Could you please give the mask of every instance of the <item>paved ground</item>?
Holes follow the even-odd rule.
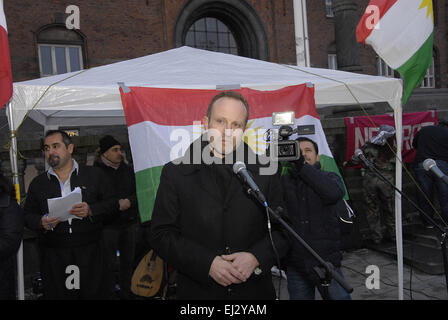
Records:
[[[398,275],[397,266],[395,258],[372,250],[364,248],[344,253],[343,265],[342,270],[347,281],[354,289],[351,295],[353,300],[398,300]],[[403,300],[448,300],[447,288],[445,280],[445,275],[432,275],[424,273],[415,268],[411,268],[405,264],[403,272]],[[378,266],[379,274],[379,289],[367,289],[366,284],[367,277],[371,276],[371,273],[366,273],[366,268],[371,265]],[[288,300],[287,283],[285,279],[282,279],[280,300]],[[279,277],[274,277],[276,286],[278,289]],[[316,297],[321,300],[320,295],[316,292]],[[369,283],[373,282],[367,281]]]
[[[394,257],[368,249],[363,248],[344,253],[343,265],[342,270],[347,281],[354,289],[351,295],[353,300],[398,300],[398,282],[397,265]],[[403,278],[404,288],[403,292],[404,300],[448,300],[447,288],[444,275],[433,275],[422,272],[415,268],[411,268],[405,264]],[[379,276],[379,289],[368,289],[366,286],[366,280],[372,273],[366,273],[366,268],[371,265],[378,266]],[[280,300],[288,300],[287,280],[274,276],[274,283],[277,290],[280,283]],[[34,300],[39,297],[33,294],[31,288],[26,288],[26,300]],[[321,299],[319,294],[316,290],[316,295],[317,299]]]

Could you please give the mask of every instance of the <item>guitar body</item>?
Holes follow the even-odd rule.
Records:
[[[155,253],[151,249],[141,260],[138,265],[132,277],[131,282],[131,291],[136,295],[144,297],[152,297],[156,295],[160,290],[163,279],[164,268],[164,264],[163,260]]]

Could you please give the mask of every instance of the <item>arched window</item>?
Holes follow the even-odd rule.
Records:
[[[176,21],[174,36],[175,46],[178,47],[185,45],[215,51],[237,54],[242,56],[264,60],[269,60],[269,50],[267,36],[262,22],[256,11],[247,1],[241,0],[223,0],[219,1],[199,0],[189,0],[182,9]]]
[[[61,25],[50,25],[52,26],[47,26],[38,31],[37,36],[37,40],[39,63],[40,72],[41,76],[47,76],[76,71],[80,70],[84,68],[84,38],[78,31],[70,30]]]
[[[187,32],[185,41],[185,45],[197,48],[238,55],[238,48],[234,36],[228,27],[218,19],[211,17],[204,17],[206,18],[201,18],[194,22]]]

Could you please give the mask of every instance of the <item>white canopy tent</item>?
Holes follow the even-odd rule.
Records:
[[[315,88],[315,98],[317,109],[327,106],[387,102],[394,111],[398,141],[402,141],[401,117],[402,80],[332,70],[282,65],[238,56],[201,50],[188,47],[182,47],[163,52],[125,61],[76,72],[14,83],[14,93],[8,109],[8,118],[11,131],[16,131],[27,115],[45,127],[64,126],[125,125],[124,115],[117,83],[122,82],[128,87],[135,86],[169,88],[211,89],[240,86],[261,90],[273,90],[288,86],[311,82]],[[396,211],[399,299],[402,299],[402,269],[401,204],[400,194],[396,193]],[[396,187],[401,190],[401,161],[397,161],[396,176]],[[401,156],[401,146],[399,142],[397,153]]]
[[[129,86],[157,87],[170,88],[213,89],[217,86],[239,85],[260,90],[272,90],[311,81],[315,86],[315,100],[318,108],[330,105],[358,104],[344,84],[348,85],[356,98],[362,103],[388,102],[394,111],[400,109],[402,88],[401,80],[325,69],[288,66],[226,54],[213,52],[186,47],[181,47],[163,52],[81,71],[15,83],[12,103],[14,127],[17,126],[42,95],[43,97],[28,116],[43,125],[75,126],[94,125],[101,123],[105,125],[125,124],[117,82],[122,82]]]

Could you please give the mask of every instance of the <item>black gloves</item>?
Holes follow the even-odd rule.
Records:
[[[299,149],[300,155],[299,159],[292,161],[291,162],[291,173],[293,177],[297,178],[305,162],[305,160]]]

